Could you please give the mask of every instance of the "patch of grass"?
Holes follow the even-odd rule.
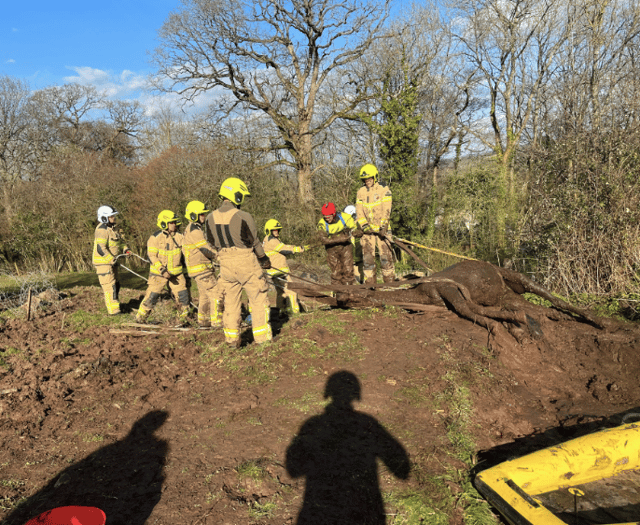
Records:
[[[0,510],[12,510],[18,507],[28,500],[26,497],[0,497]]]
[[[273,518],[277,509],[277,503],[267,501],[266,503],[253,502],[250,504],[249,513],[250,518],[256,520]]]
[[[338,339],[338,341],[330,343],[327,348],[329,357],[340,358],[347,362],[351,362],[361,360],[365,357],[368,352],[367,348],[363,346],[359,339],[358,334],[352,332],[347,335]]]
[[[448,525],[449,521],[449,515],[450,497],[443,493],[444,502],[437,502],[432,495],[424,491],[407,489],[405,490],[393,491],[384,495],[385,503],[395,509],[395,512],[389,512],[390,518],[389,525],[420,525],[426,523],[430,525]]]
[[[312,329],[317,327],[321,328],[334,335],[340,335],[347,332],[346,322],[339,319],[335,312],[331,311],[318,311],[307,315],[307,320],[306,327]]]
[[[310,392],[305,394],[300,399],[291,399],[284,397],[279,399],[274,402],[274,406],[290,407],[300,411],[306,414],[310,412],[312,408],[326,407],[327,401],[318,399],[318,395]]]
[[[8,367],[9,365],[8,361],[6,361],[6,358],[10,357],[11,355],[15,355],[20,353],[20,350],[14,347],[8,347],[7,349],[0,353],[0,366],[4,367]]]
[[[25,482],[21,480],[11,479],[2,479],[4,480],[0,480],[0,486],[12,489],[16,489],[25,485]]]
[[[82,437],[82,441],[87,443],[92,442],[101,442],[104,440],[104,436],[100,434],[86,434]]]
[[[426,385],[413,385],[401,388],[394,393],[394,398],[399,401],[407,402],[411,407],[419,407],[431,404],[430,403],[430,399],[426,392]]]
[[[352,318],[357,321],[372,319],[376,314],[380,312],[380,309],[374,307],[372,308],[363,309],[357,310],[352,310],[351,313]]]
[[[264,467],[264,466],[269,460],[265,458],[260,458],[256,459],[248,460],[241,463],[236,467],[236,471],[241,478],[250,478],[256,481],[262,481],[269,475]]]
[[[74,312],[66,318],[65,324],[71,329],[79,333],[82,333],[89,328],[96,326],[108,326],[121,324],[124,320],[121,316],[111,316],[101,313],[93,313],[82,310],[79,310]]]

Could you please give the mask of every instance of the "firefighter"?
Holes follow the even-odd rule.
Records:
[[[221,312],[222,300],[213,267],[213,262],[216,257],[215,249],[205,239],[203,226],[206,216],[210,212],[201,201],[190,201],[186,207],[185,216],[189,223],[185,230],[182,250],[189,277],[194,279],[197,285],[199,296],[197,319],[200,328],[218,327],[222,326]]]
[[[182,261],[182,252],[183,236],[177,229],[182,224],[177,214],[169,210],[164,210],[158,215],[157,225],[160,229],[151,235],[147,243],[148,257],[151,263],[147,290],[137,313],[136,322],[144,323],[157,302],[163,290],[167,284],[179,307],[179,320],[181,325],[186,324],[190,309],[189,291],[186,285],[186,280],[183,274]]]
[[[363,234],[362,230],[358,226],[356,230],[353,231],[351,240],[353,247],[353,252],[354,274],[357,283],[362,284],[364,281],[364,270],[362,253],[361,238]],[[345,207],[344,212],[352,216],[352,217],[356,222],[357,214],[356,207],[353,205],[349,205]]]
[[[255,342],[260,344],[272,340],[272,333],[269,321],[270,306],[267,294],[268,286],[263,270],[272,267],[269,260],[258,237],[257,230],[253,217],[240,209],[246,197],[250,195],[247,187],[243,181],[237,178],[228,178],[220,186],[219,197],[222,202],[219,208],[209,213],[204,224],[206,240],[218,250],[218,259],[220,266],[218,284],[224,300],[223,327],[226,341],[230,346],[238,348],[240,344],[241,304],[241,295],[243,288],[248,296],[252,320],[252,331]]]
[[[351,242],[351,231],[356,229],[356,223],[351,216],[343,212],[337,213],[335,205],[330,202],[322,205],[321,212],[323,217],[318,224],[319,241],[325,246],[327,257],[327,262],[331,270],[331,284],[354,285],[355,278],[353,270],[353,246]]]
[[[263,247],[270,260],[272,268],[266,270],[267,274],[271,276],[276,292],[276,305],[281,316],[288,314],[291,315],[296,315],[300,313],[300,308],[296,293],[288,289],[287,283],[291,282],[286,256],[296,253],[304,253],[306,246],[285,245],[280,239],[280,233],[283,226],[275,219],[270,219],[265,223],[264,230],[265,236],[263,242]]]
[[[97,213],[98,225],[95,232],[92,262],[96,269],[99,281],[104,293],[106,307],[109,315],[116,315],[121,313],[121,309],[118,296],[120,287],[117,258],[121,253],[130,256],[131,252],[125,242],[120,231],[116,227],[116,216],[118,212],[110,206],[105,205],[98,208]]]
[[[391,190],[385,185],[378,183],[378,171],[373,164],[365,164],[360,171],[360,178],[363,182],[363,186],[358,190],[356,198],[357,221],[364,233],[361,241],[364,265],[364,272],[365,282],[369,284],[376,284],[375,252],[377,247],[379,253],[383,280],[386,284],[395,280],[394,256],[387,235],[389,231],[392,200]]]

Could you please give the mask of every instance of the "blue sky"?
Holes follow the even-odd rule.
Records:
[[[141,84],[152,69],[148,55],[157,45],[157,32],[170,12],[181,8],[180,0],[30,0],[7,0],[3,5],[0,23],[0,75],[8,75],[26,81],[34,89],[74,82],[94,85],[115,98],[136,98]]]

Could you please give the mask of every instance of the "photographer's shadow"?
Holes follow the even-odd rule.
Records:
[[[3,521],[3,525],[21,525],[41,513],[54,508],[68,506],[86,506],[99,508],[105,512],[108,525],[144,525],[161,497],[164,469],[168,447],[167,442],[156,437],[153,433],[163,425],[169,414],[165,411],[152,411],[134,423],[128,435],[121,440],[97,450],[82,460],[70,466],[58,474],[44,487],[21,504]]]
[[[288,447],[286,459],[286,469],[293,478],[306,476],[306,486],[303,505],[297,520],[298,525],[360,524],[381,525],[386,523],[384,506],[379,484],[376,459],[380,459],[396,477],[407,480],[410,470],[409,457],[401,444],[373,417],[355,410],[351,404],[360,398],[360,383],[355,375],[346,371],[334,373],[327,381],[324,397],[333,399],[323,413],[306,421]]]

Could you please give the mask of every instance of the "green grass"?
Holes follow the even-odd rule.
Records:
[[[249,513],[249,517],[255,520],[268,519],[273,518],[277,509],[277,503],[267,501],[266,503],[252,502],[250,505]]]
[[[20,354],[20,350],[14,347],[8,347],[7,349],[0,353],[0,366],[3,367],[8,367],[9,365],[8,361],[5,359],[13,355]]]
[[[248,460],[241,463],[235,468],[240,478],[249,478],[255,481],[263,481],[268,475],[268,474],[264,466],[269,460],[265,458],[257,458],[259,459]]]
[[[105,313],[94,313],[78,310],[73,313],[65,319],[65,326],[76,332],[81,333],[90,328],[96,326],[101,326],[120,325],[125,319],[121,316],[110,316]]]
[[[313,409],[324,408],[328,402],[319,398],[318,394],[308,392],[298,399],[293,399],[285,397],[279,399],[274,402],[274,406],[288,407],[307,414]]]

